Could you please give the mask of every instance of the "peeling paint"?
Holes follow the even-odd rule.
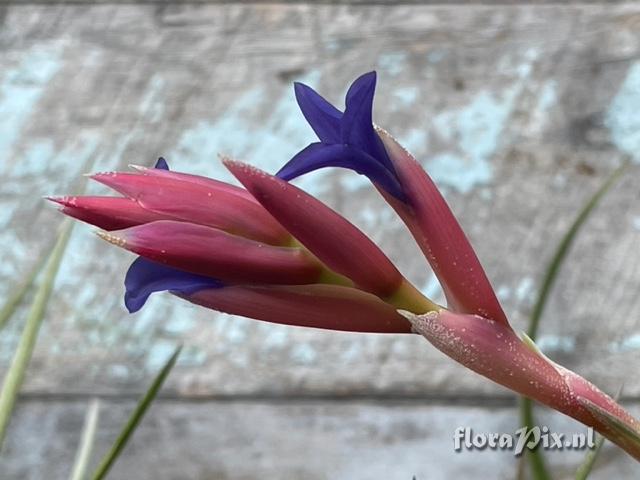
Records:
[[[33,47],[21,54],[21,59],[18,65],[1,73],[0,81],[0,161],[6,174],[8,165],[19,165],[21,162],[15,162],[12,156],[14,144],[19,138],[24,127],[27,123],[43,93],[47,84],[61,67],[61,58],[64,46],[61,42],[48,45],[38,45]]]
[[[496,294],[498,298],[500,301],[504,301],[508,300],[511,296],[512,291],[510,287],[506,285],[501,285],[496,288]]]
[[[521,279],[517,286],[515,291],[515,295],[516,299],[520,302],[530,302],[533,298],[535,292],[534,287],[534,282],[532,277],[527,276]]]
[[[473,96],[470,102],[461,107],[447,109],[426,120],[425,125],[433,125],[433,133],[446,143],[453,144],[454,148],[448,148],[441,151],[433,151],[424,165],[439,186],[450,187],[462,193],[467,193],[476,186],[489,183],[493,177],[492,158],[499,150],[507,130],[507,121],[515,109],[516,101],[524,89],[532,70],[532,64],[538,57],[537,49],[529,49],[524,55],[524,59],[513,68],[516,78],[511,85],[499,92],[491,92],[483,89]],[[540,102],[547,107],[553,102],[553,87],[543,88]],[[509,71],[508,65],[511,59],[504,59],[504,70]],[[419,157],[424,153],[417,151]]]
[[[310,345],[306,343],[298,343],[292,347],[291,354],[291,360],[300,364],[307,365],[312,364],[317,358],[318,354],[314,348]]]
[[[242,95],[214,122],[200,121],[190,129],[183,132],[176,146],[169,154],[169,158],[179,159],[178,170],[180,164],[188,165],[189,172],[215,177],[221,180],[236,183],[233,178],[216,159],[219,154],[229,155],[240,160],[248,162],[270,173],[274,173],[294,155],[308,144],[316,140],[313,132],[304,119],[288,86],[279,93],[279,98],[274,102],[272,93],[262,86],[257,86]],[[329,172],[321,171],[307,175],[296,181],[303,188],[313,194],[324,191],[326,187],[320,179]],[[312,71],[299,81],[310,84],[316,83],[320,73]]]
[[[413,152],[423,152],[427,151],[428,147],[428,131],[423,129],[411,128],[397,139],[408,151]]]
[[[415,103],[419,96],[419,90],[417,86],[413,86],[411,87],[403,87],[395,88],[392,92],[392,96],[393,104],[401,108],[406,108],[411,107]]]
[[[145,366],[146,370],[151,373],[157,373],[165,364],[175,350],[176,346],[174,343],[162,340],[158,340],[151,347],[146,357]]]
[[[436,303],[440,304],[444,304],[446,300],[442,289],[439,281],[434,273],[430,273],[428,279],[420,289],[421,293],[422,293]]]
[[[611,343],[609,350],[615,353],[622,353],[635,350],[640,350],[640,334],[635,334],[628,337],[617,342]]]
[[[190,346],[183,349],[178,360],[178,365],[185,367],[199,367],[205,364],[207,359],[207,353],[203,350],[196,347]]]
[[[536,340],[536,345],[545,353],[557,352],[570,353],[575,350],[576,342],[575,338],[566,336],[542,335]]]
[[[605,126],[609,129],[611,141],[621,151],[629,155],[636,162],[640,162],[640,116],[638,112],[640,108],[640,62],[634,62],[630,67],[624,80],[609,106],[605,116]]]
[[[144,95],[141,101],[138,109],[140,114],[147,116],[149,121],[153,123],[156,123],[162,120],[164,112],[164,104],[162,100],[162,95],[165,85],[165,81],[157,75],[155,75],[150,78],[149,86]]]
[[[128,366],[120,364],[116,364],[108,367],[107,372],[110,377],[116,380],[123,381],[128,379],[130,374],[130,370]]]
[[[557,82],[554,80],[548,80],[542,84],[542,85],[537,96],[537,101],[533,109],[529,113],[529,128],[535,132],[541,133],[549,118],[548,111],[557,103]]]
[[[270,324],[266,325],[264,324],[260,324],[261,327],[265,327],[261,333],[261,346],[268,350],[282,348],[286,346],[289,340],[290,327],[286,326]]]
[[[402,52],[387,52],[380,55],[378,59],[378,65],[383,73],[390,76],[396,76],[400,74],[405,70],[408,58],[408,53],[400,51]]]
[[[195,326],[195,322],[190,316],[186,315],[173,315],[171,319],[164,325],[163,329],[163,333],[173,336],[179,336],[187,332]]]
[[[440,62],[446,57],[446,53],[444,50],[440,49],[435,49],[437,50],[432,50],[427,53],[427,62],[434,64],[436,64]]]
[[[226,314],[220,314],[216,317],[215,326],[216,330],[224,339],[224,340],[230,344],[237,344],[243,342],[247,337],[249,324],[252,320],[247,319]]]

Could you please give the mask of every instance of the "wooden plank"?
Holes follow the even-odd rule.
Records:
[[[230,180],[215,158],[221,151],[273,172],[314,137],[293,102],[292,80],[306,81],[340,104],[349,81],[373,67],[380,72],[375,117],[421,159],[443,190],[470,236],[516,328],[524,328],[537,283],[554,246],[580,206],[608,172],[624,158],[640,161],[637,108],[640,103],[639,6],[387,7],[193,5],[183,6],[108,5],[78,8],[67,6],[6,6],[0,36],[0,246],[0,297],[8,293],[21,273],[27,271],[61,219],[40,197],[69,192],[91,162],[98,171],[125,167],[129,163],[149,164],[162,153],[177,169]],[[129,317],[122,308],[122,277],[132,257],[97,240],[86,226],[75,230],[26,386],[28,393],[123,393],[140,390],[178,341],[186,342],[186,351],[168,387],[181,395],[349,394],[502,395],[506,392],[454,364],[417,337],[343,334],[274,326],[205,311],[160,294],[140,313]],[[639,397],[640,326],[637,287],[640,280],[640,205],[637,190],[640,168],[636,165],[605,201],[576,245],[542,324],[541,344],[549,355],[613,392],[624,380],[628,396]],[[369,233],[421,289],[439,297],[433,277],[402,225],[362,178],[337,169],[310,175],[298,183],[338,209]],[[0,365],[6,366],[21,324],[15,320],[0,338]],[[92,185],[91,193],[107,191]]]
[[[492,449],[454,452],[453,436],[458,427],[470,427],[474,433],[512,433],[518,428],[516,412],[509,408],[488,409],[448,406],[428,406],[412,403],[351,403],[343,404],[315,402],[268,404],[258,402],[218,403],[160,402],[154,405],[112,471],[111,478],[202,480],[284,478],[294,480],[408,479],[433,480],[456,478],[474,478],[478,471],[490,472],[491,478],[514,478],[517,461],[512,451]],[[86,402],[49,402],[31,401],[20,405],[0,462],[0,473],[4,480],[66,478],[72,465],[74,453],[81,431]],[[102,403],[94,457],[94,464],[109,446],[133,406],[130,402]],[[639,465],[620,450],[606,443],[592,478],[632,479],[638,477]],[[546,453],[555,478],[570,478],[586,452],[565,450]],[[558,414],[540,416],[540,425],[568,437],[585,432],[584,427]]]

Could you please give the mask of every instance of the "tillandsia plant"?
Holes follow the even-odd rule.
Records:
[[[211,309],[277,323],[358,332],[421,334],[443,353],[470,369],[518,393],[546,405],[589,425],[640,461],[640,423],[612,399],[588,381],[545,357],[526,335],[514,332],[472,247],[440,192],[423,168],[388,132],[373,125],[372,115],[376,76],[374,71],[357,78],[347,92],[344,113],[333,106],[307,85],[295,84],[295,95],[303,114],[320,140],[295,155],[275,176],[229,158],[222,161],[245,188],[198,176],[170,171],[162,158],[154,168],[134,167],[135,172],[99,173],[91,177],[120,193],[121,197],[58,197],[50,199],[60,205],[63,213],[102,228],[100,237],[138,255],[125,276],[125,303],[130,312],[138,311],[153,292],[167,291],[188,301]],[[365,175],[405,223],[440,281],[448,306],[439,306],[414,287],[372,241],[345,218],[287,181],[324,167],[343,167]]]

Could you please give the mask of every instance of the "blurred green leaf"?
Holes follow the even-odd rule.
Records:
[[[7,300],[0,311],[0,329],[1,331],[15,312],[18,306],[28,291],[49,256],[51,249],[49,248],[42,253],[40,257],[24,279],[17,287],[13,293]]]
[[[595,447],[593,450],[589,450],[583,462],[576,472],[575,479],[578,480],[586,480],[590,474],[601,449],[604,443],[605,439],[602,435],[596,433],[597,437]]]
[[[76,455],[74,465],[70,476],[70,480],[84,480],[86,477],[87,468],[91,455],[93,449],[99,416],[99,401],[95,399],[90,403],[85,416],[83,431]]]
[[[158,374],[149,388],[140,400],[128,420],[109,452],[104,456],[99,465],[92,478],[94,480],[100,480],[104,478],[119,456],[161,388],[166,378],[175,364],[182,347],[178,346],[162,369]]]
[[[578,233],[602,198],[620,177],[629,163],[623,163],[604,182],[583,207],[561,240],[544,274],[542,285],[530,318],[527,333],[531,340],[535,340],[538,332],[540,320],[553,286],[563,263]],[[520,461],[528,459],[534,480],[547,480],[551,478],[546,467],[541,450],[527,450]],[[522,425],[531,428],[535,423],[535,418],[533,412],[533,403],[530,399],[522,398],[520,402],[520,415]],[[522,478],[523,468],[519,473],[518,478]]]
[[[540,448],[536,448],[534,449],[525,449],[520,461],[523,462],[522,466],[527,460],[531,470],[532,475],[535,480],[550,480],[551,478],[547,468]],[[531,399],[524,397],[520,398],[520,417],[521,425],[529,429],[534,427],[536,423],[533,412],[533,403]],[[524,468],[521,468],[518,474],[518,478],[524,478]]]
[[[42,283],[38,288],[26,320],[25,326],[10,366],[5,377],[0,396],[0,448],[2,447],[11,415],[28,366],[30,361],[47,305],[51,295],[55,281],[73,226],[71,219],[66,219],[62,224],[60,233],[46,264]]]
[[[595,448],[591,450],[587,453],[583,462],[579,467],[576,472],[575,476],[575,480],[586,480],[590,474],[597,459],[605,440],[605,439],[601,434],[596,434],[597,436]],[[623,387],[621,386],[614,398],[617,401],[620,397],[622,393]]]
[[[561,240],[545,272],[542,285],[529,321],[529,327],[527,333],[530,338],[535,340],[537,335],[540,320],[548,299],[549,295],[562,265],[577,234],[595,208],[604,196],[620,177],[629,164],[624,163],[611,174],[583,207]]]

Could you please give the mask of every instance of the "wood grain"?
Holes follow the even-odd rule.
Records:
[[[522,330],[540,277],[555,245],[581,205],[615,166],[625,159],[640,160],[637,109],[640,104],[640,7],[636,5],[365,7],[282,5],[160,5],[46,6],[7,6],[0,17],[0,226],[0,295],[6,295],[48,242],[62,218],[40,196],[72,192],[84,170],[124,169],[128,163],[149,164],[164,154],[175,169],[229,179],[215,157],[220,151],[273,172],[314,137],[293,102],[292,80],[306,81],[339,105],[351,79],[372,68],[380,73],[374,118],[411,149],[437,181],[467,231],[514,325]],[[217,314],[186,305],[168,295],[157,295],[141,313],[129,317],[122,305],[122,277],[132,257],[99,241],[85,225],[76,227],[25,388],[30,394],[128,394],[139,391],[178,342],[186,342],[185,354],[170,381],[169,390],[183,396],[256,395],[416,395],[509,396],[507,392],[461,368],[416,337],[343,334],[275,326]],[[639,360],[640,208],[637,186],[640,170],[636,164],[598,209],[572,252],[542,323],[541,344],[550,356],[613,392],[624,380],[628,397],[640,397]],[[420,288],[438,297],[433,277],[404,228],[362,178],[337,169],[310,175],[298,183],[338,209],[372,236]],[[0,336],[0,365],[6,367],[22,324],[19,315]],[[91,193],[106,191],[94,185]]]
[[[512,433],[518,428],[516,412],[509,408],[430,406],[404,402],[381,403],[359,402],[285,402],[276,404],[257,402],[187,402],[161,401],[154,405],[112,471],[110,478],[149,480],[255,480],[267,478],[284,478],[292,480],[405,480],[414,477],[419,480],[435,480],[455,478],[475,478],[478,471],[485,471],[493,479],[514,479],[517,461],[510,450],[454,450],[453,436],[458,427],[470,427],[474,433]],[[43,480],[53,478],[68,478],[88,402],[30,402],[21,404],[7,445],[0,459],[0,473],[4,480]],[[102,402],[92,465],[107,450],[133,406],[130,402]],[[593,478],[637,479],[638,464],[607,442],[594,469]],[[547,457],[555,479],[570,479],[586,452],[565,449],[547,452]],[[540,417],[540,424],[568,439],[574,434],[586,433],[584,427],[565,417],[553,414]]]

